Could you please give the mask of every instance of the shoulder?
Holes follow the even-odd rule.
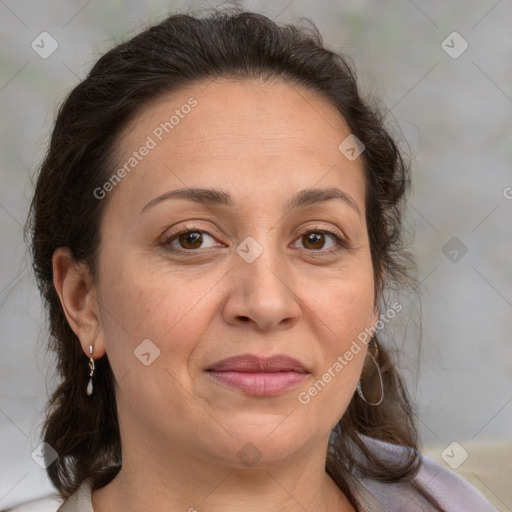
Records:
[[[91,488],[90,483],[86,480],[81,485],[68,499],[64,501],[56,494],[32,501],[21,504],[13,508],[8,509],[8,512],[93,512],[91,497]]]
[[[86,479],[81,485],[58,509],[56,512],[94,512],[92,507],[91,494],[91,488],[90,484]]]
[[[357,477],[357,481],[381,503],[391,511],[398,510],[422,511],[467,512],[498,512],[478,490],[457,474],[443,467],[425,455],[420,453],[420,464],[418,472],[410,482],[386,483]],[[409,448],[380,441],[363,436],[364,442],[383,458],[392,461],[398,461]]]

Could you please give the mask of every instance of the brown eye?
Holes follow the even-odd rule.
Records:
[[[316,252],[333,252],[347,247],[346,242],[333,232],[326,230],[310,230],[310,231],[302,233],[298,241],[301,241],[304,248]]]
[[[221,245],[209,234],[205,231],[194,228],[189,228],[169,237],[164,244],[169,250],[176,252],[196,251],[199,249],[203,249],[217,245]]]
[[[325,244],[325,233],[314,233],[314,232],[302,236],[303,241],[306,248],[311,249],[322,249]]]
[[[199,248],[203,242],[203,235],[199,232],[189,232],[181,234],[176,238],[181,246],[186,249],[195,249]]]

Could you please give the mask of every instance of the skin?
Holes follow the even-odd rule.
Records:
[[[116,154],[121,167],[161,122],[193,96],[198,103],[103,200],[107,202],[102,220],[99,264],[94,280],[85,264],[73,261],[66,247],[54,252],[54,282],[71,327],[78,336],[86,357],[92,343],[96,360],[107,353],[114,373],[123,452],[123,468],[112,482],[91,494],[95,511],[138,511],[142,502],[148,510],[260,511],[346,511],[355,510],[324,470],[329,433],[345,411],[356,388],[365,357],[364,348],[305,406],[296,397],[318,380],[364,329],[372,327],[379,318],[375,305],[373,272],[365,218],[363,161],[346,159],[337,146],[351,133],[337,110],[319,94],[281,81],[270,82],[220,79],[190,86],[149,103],[125,131]],[[273,397],[254,397],[212,381],[205,369],[222,358],[249,353],[263,356],[286,354],[303,362],[310,373],[298,386]],[[146,204],[167,191],[189,187],[222,189],[232,196],[236,206],[199,204],[185,199],[163,201],[142,211]],[[301,189],[337,187],[352,198],[359,212],[340,198],[287,210],[287,201]],[[240,257],[235,248],[250,235],[264,250],[251,264]],[[146,367],[133,353],[145,338],[159,348],[161,354]],[[189,226],[203,230],[203,244],[165,238]],[[330,234],[312,241],[300,230],[316,232],[330,228],[349,244],[341,248]],[[250,467],[236,455],[248,451],[251,442],[261,458]]]

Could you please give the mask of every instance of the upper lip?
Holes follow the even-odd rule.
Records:
[[[218,372],[225,371],[231,371],[253,373],[269,373],[291,371],[302,373],[308,373],[304,365],[298,360],[285,355],[277,355],[269,357],[261,357],[249,354],[230,357],[217,362],[208,368],[207,371],[214,371]]]

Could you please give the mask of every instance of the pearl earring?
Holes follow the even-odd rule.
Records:
[[[92,358],[93,351],[93,347],[91,344],[89,347],[90,360],[89,358],[90,376],[90,378],[87,386],[87,390],[86,391],[88,396],[91,396],[93,392],[93,383],[92,379],[95,369],[95,364],[93,356]]]

